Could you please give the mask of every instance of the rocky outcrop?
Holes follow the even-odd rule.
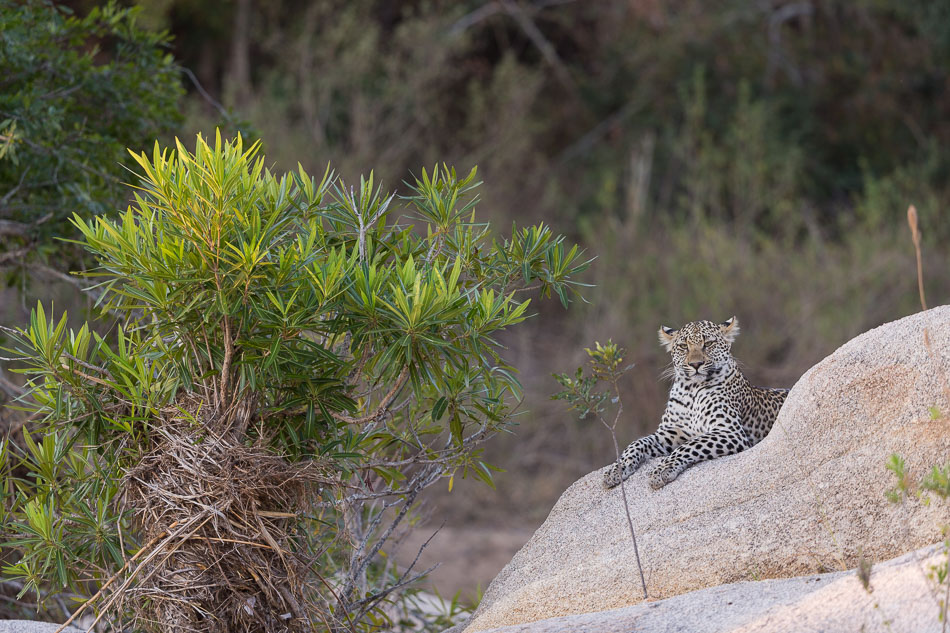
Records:
[[[59,624],[48,623],[36,621],[16,620],[0,620],[0,633],[54,633],[60,628]],[[81,633],[81,630],[71,626],[64,629],[62,633]]]
[[[597,613],[560,617],[526,624],[490,629],[490,633],[556,633],[580,631],[587,633],[628,633],[632,631],[655,633],[814,633],[834,632],[839,633],[941,633],[938,602],[944,594],[927,576],[931,567],[946,563],[946,554],[942,546],[930,546],[873,567],[867,589],[853,571],[815,575],[786,579],[736,583],[700,590],[663,600]]]
[[[891,453],[900,453],[918,474],[933,464],[946,462],[950,453],[950,406],[943,387],[950,378],[950,306],[943,306],[884,325],[855,338],[806,373],[794,387],[769,437],[747,452],[694,466],[659,492],[648,488],[646,466],[625,483],[651,598],[664,598],[707,587],[754,579],[785,578],[855,567],[860,552],[875,562],[936,542],[947,515],[946,504],[889,503],[883,495],[895,482],[884,466]],[[637,604],[642,597],[619,489],[604,490],[601,472],[594,472],[572,485],[555,505],[547,520],[491,584],[465,630],[469,632],[567,615],[594,612]],[[945,414],[941,420],[930,419],[933,405]]]

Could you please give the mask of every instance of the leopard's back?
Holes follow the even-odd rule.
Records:
[[[789,389],[769,388],[760,387],[749,384],[749,404],[743,421],[747,432],[754,443],[758,443],[769,434],[789,393]]]

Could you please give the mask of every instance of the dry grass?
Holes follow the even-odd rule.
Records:
[[[307,513],[320,486],[333,485],[323,464],[313,462],[293,463],[269,450],[261,441],[250,447],[239,441],[232,416],[215,414],[202,399],[192,393],[150,425],[151,445],[144,457],[126,473],[123,482],[123,506],[132,512],[136,530],[147,544],[135,555],[142,558],[135,566],[128,564],[103,589],[124,573],[124,580],[99,603],[100,616],[130,609],[136,625],[165,632],[273,632],[311,630],[313,614],[325,613],[326,608],[314,603],[316,592],[309,590],[314,553],[301,546],[298,514]]]

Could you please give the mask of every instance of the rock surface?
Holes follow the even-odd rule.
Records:
[[[16,620],[0,620],[0,633],[55,633],[60,626],[59,624],[49,623],[36,621]],[[64,629],[63,633],[83,633],[79,630],[70,626]]]
[[[932,421],[929,408],[950,411],[943,385],[950,379],[950,306],[943,306],[881,326],[850,341],[806,373],[794,387],[769,437],[748,451],[695,466],[660,491],[651,491],[646,480],[650,467],[645,465],[625,483],[650,596],[662,599],[698,589],[751,579],[781,578],[854,568],[860,551],[872,561],[885,560],[939,540],[939,525],[946,522],[946,504],[888,503],[883,494],[895,481],[884,465],[891,453],[903,454],[911,471],[919,474],[934,464],[946,462],[950,449],[948,416]],[[469,632],[567,615],[595,612],[636,604],[642,597],[619,489],[605,490],[600,470],[577,481],[561,497],[542,526],[491,584],[465,629]]]
[[[939,619],[938,601],[943,595],[927,577],[930,566],[945,563],[947,556],[940,545],[924,548],[874,567],[871,574],[869,594],[853,571],[814,575],[789,579],[736,583],[695,591],[668,599],[598,613],[569,616],[493,629],[490,633],[558,633],[566,631],[583,631],[587,633],[627,633],[634,631],[658,633],[819,633],[832,631],[836,633],[940,633],[942,625]]]

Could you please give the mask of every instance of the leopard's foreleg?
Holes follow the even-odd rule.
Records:
[[[620,456],[620,460],[607,469],[604,475],[604,483],[608,488],[615,487],[635,472],[647,458],[668,455],[678,446],[687,440],[687,436],[679,429],[664,423],[658,429],[655,433],[636,440],[627,447]]]
[[[751,447],[753,443],[746,433],[736,424],[726,424],[683,443],[674,450],[654,468],[649,477],[649,483],[653,489],[659,489],[672,481],[687,468],[699,462],[737,453]]]

